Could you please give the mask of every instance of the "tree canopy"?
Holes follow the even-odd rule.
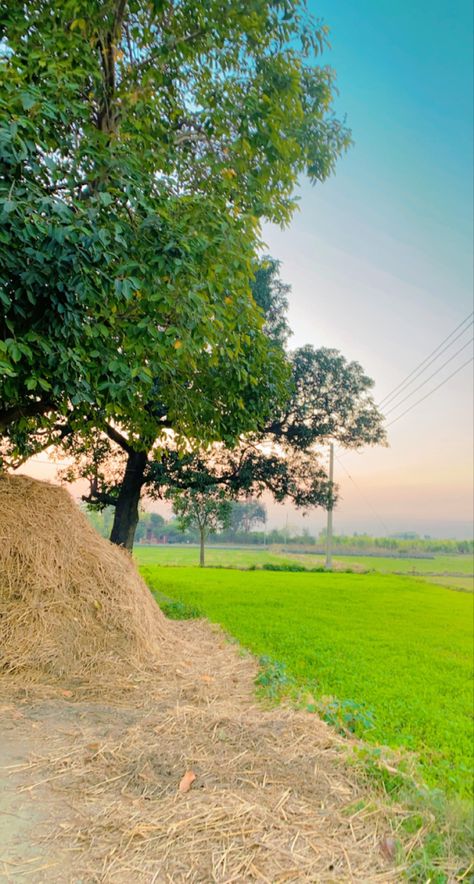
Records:
[[[307,16],[303,3],[284,0],[199,0],[39,0],[33,4],[0,0],[0,306],[0,430],[11,449],[25,451],[78,429],[119,425],[136,446],[147,446],[159,427],[200,443],[218,439],[230,440],[260,424],[266,401],[265,378],[283,383],[283,370],[268,336],[261,332],[261,317],[248,288],[262,219],[285,224],[295,208],[294,185],[301,172],[314,181],[325,179],[349,141],[348,131],[333,114],[334,74],[313,61],[325,44],[327,29]]]
[[[124,511],[122,535],[112,532],[112,538],[130,545],[133,541],[134,526],[130,522],[127,506],[135,493],[134,512],[142,492],[158,500],[171,493],[191,490],[201,495],[222,491],[232,500],[270,493],[277,502],[288,500],[300,507],[327,506],[337,498],[337,489],[330,483],[324,458],[323,448],[331,439],[346,448],[382,443],[385,439],[382,416],[375,405],[371,395],[373,383],[357,362],[348,362],[337,350],[307,346],[288,352],[284,345],[289,335],[286,317],[288,287],[281,282],[278,262],[265,257],[256,271],[253,284],[254,297],[264,313],[266,336],[277,344],[288,368],[284,395],[271,387],[271,377],[264,388],[268,411],[258,427],[242,434],[232,445],[218,442],[208,446],[195,446],[190,443],[184,448],[170,435],[164,444],[160,438],[148,453],[136,452],[126,439],[101,437],[95,445],[90,438],[74,438],[66,447],[77,461],[70,473],[71,478],[79,475],[90,480],[89,503],[99,506],[116,505],[116,524]]]
[[[330,483],[323,454],[323,446],[333,440],[348,449],[385,442],[383,419],[369,394],[373,383],[357,362],[347,362],[338,351],[325,348],[316,349],[308,345],[293,352],[289,357],[292,370],[290,398],[275,409],[273,418],[257,431],[245,434],[233,448],[220,444],[183,454],[172,447],[148,465],[147,491],[159,499],[168,487],[205,489],[216,486],[226,488],[230,496],[258,495],[268,490],[277,502],[288,500],[303,508],[322,506],[326,508],[337,501],[337,489]]]

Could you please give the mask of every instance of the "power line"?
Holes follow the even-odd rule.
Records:
[[[453,344],[467,332],[469,333],[472,323],[470,323],[451,341],[437,353],[437,355],[431,359],[419,370],[418,370],[408,382],[402,384],[396,393],[386,398],[385,405],[389,404],[398,398],[398,396],[414,383],[420,375],[421,375],[445,352],[451,348]]]
[[[423,387],[431,380],[462,352],[464,350],[474,342],[474,338],[472,338],[452,355],[434,372],[406,396],[397,403],[387,410],[386,414],[388,414],[394,410],[398,409],[398,408],[419,390]]]
[[[387,424],[387,427],[390,426],[401,418],[439,389],[452,378],[456,375],[465,367],[474,361],[474,357],[472,357],[460,366],[446,378],[434,388],[426,394],[422,398],[418,400],[414,403],[407,409]]]
[[[397,393],[402,391],[405,387],[411,385],[408,383],[411,379],[415,380],[414,375],[418,376],[422,371],[428,367],[427,363],[431,364],[433,360],[432,357],[438,356],[454,343],[467,329],[466,327],[454,340],[450,341],[453,336],[460,329],[470,320],[472,324],[473,311],[443,340],[442,340],[438,346],[401,381],[378,403],[378,408],[389,400],[395,398]],[[443,349],[440,349],[450,340],[449,345]]]
[[[337,460],[341,465],[344,471],[350,480],[354,485],[368,507],[376,517],[382,526],[384,530],[388,535],[389,529],[382,519],[358,484],[353,478],[347,470],[342,462],[340,457],[336,455]]]

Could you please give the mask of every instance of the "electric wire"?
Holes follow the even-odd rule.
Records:
[[[396,397],[406,386],[410,386],[413,381],[427,368],[460,337],[466,332],[472,323],[472,319],[474,312],[471,312],[447,337],[443,339],[437,347],[420,363],[388,393],[382,399],[378,404],[379,407]],[[449,340],[464,326],[466,326],[454,340]],[[444,344],[448,345],[442,349]],[[448,340],[451,343],[447,344]],[[465,325],[469,322],[468,326]]]
[[[344,471],[350,480],[356,488],[363,499],[367,506],[375,516],[382,526],[387,536],[390,530],[389,529],[375,508],[365,494],[358,484],[353,478],[348,471],[345,466],[342,462],[340,456],[336,454],[336,458],[341,465]]]
[[[451,348],[453,344],[467,332],[471,331],[472,322],[464,328],[457,336],[438,352],[436,356],[429,360],[424,367],[417,371],[409,381],[403,384],[397,392],[392,396],[390,396],[384,404],[384,407],[391,404],[424,373],[427,369],[437,361],[441,355]]]
[[[426,379],[398,402],[390,407],[385,413],[385,415],[389,414],[400,407],[400,406],[414,395],[431,380],[451,362],[464,350],[474,342],[474,338],[472,338],[467,342],[453,354]]]
[[[403,417],[414,408],[442,387],[446,383],[468,365],[474,361],[474,357],[472,357],[465,362],[434,388],[414,403],[407,409],[387,424],[387,428],[392,425]]]

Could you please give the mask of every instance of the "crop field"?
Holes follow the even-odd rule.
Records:
[[[384,573],[404,573],[433,574],[472,575],[474,570],[474,563],[472,555],[436,555],[432,558],[399,558],[367,556],[340,556],[336,554],[334,558],[349,568],[353,562],[369,570],[374,570]]]
[[[400,558],[369,556],[342,556],[334,554],[334,562],[336,566],[358,570],[374,570],[383,573],[408,573],[465,576],[472,576],[474,569],[473,557],[469,555],[439,555],[429,559],[415,558]],[[265,564],[283,565],[297,563],[307,568],[324,566],[325,556],[319,555],[284,552],[277,549],[261,549],[237,548],[231,549],[210,547],[206,551],[206,564],[210,566],[237,568],[261,567]],[[175,566],[199,565],[199,549],[195,546],[162,545],[164,546],[135,546],[134,554],[139,564],[155,564]]]
[[[437,585],[443,586],[449,589],[473,593],[474,589],[474,578],[471,576],[463,576],[465,577],[445,575],[447,576],[434,576],[425,578],[430,582]]]
[[[284,666],[297,685],[308,688],[315,698],[334,697],[341,708],[352,708],[361,712],[357,730],[366,740],[416,753],[425,782],[453,794],[468,795],[471,787],[472,729],[472,636],[473,596],[465,592],[450,592],[440,586],[406,576],[371,574],[291,573],[167,567],[143,563],[141,570],[151,589],[196,608],[214,622],[219,623],[245,647]]]
[[[231,549],[211,548],[206,549],[206,565],[213,566],[235,568],[248,568],[253,566],[260,567],[265,563],[280,564],[301,559],[312,559],[311,565],[308,561],[308,566],[315,564],[324,565],[324,557],[302,556],[297,557],[270,552],[264,549],[255,549],[239,548]],[[134,555],[140,565],[145,564],[156,564],[172,566],[194,565],[199,566],[199,550],[197,546],[191,546],[163,545],[164,546],[135,546]]]

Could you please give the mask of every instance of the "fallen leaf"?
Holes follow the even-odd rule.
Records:
[[[215,681],[215,678],[209,675],[203,674],[205,675],[201,675],[201,681],[208,683],[211,683]]]
[[[386,836],[379,842],[379,847],[382,854],[389,860],[393,860],[396,854],[397,842],[395,838],[391,836]]]
[[[196,778],[196,774],[191,770],[186,771],[179,784],[179,792],[185,793],[189,791],[193,783]]]

